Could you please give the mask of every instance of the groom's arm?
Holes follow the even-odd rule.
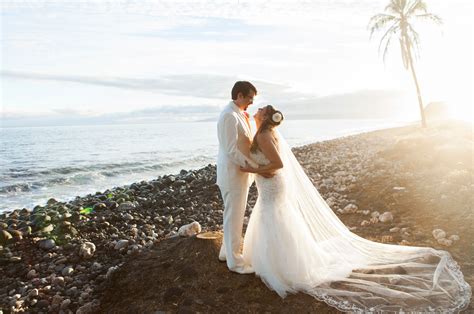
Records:
[[[240,166],[245,166],[246,162],[257,169],[258,165],[249,158],[244,155],[238,148],[237,144],[238,138],[238,121],[236,117],[231,114],[226,114],[223,118],[223,123],[221,124],[222,130],[218,130],[223,136],[223,144],[227,152],[229,159],[237,165]]]

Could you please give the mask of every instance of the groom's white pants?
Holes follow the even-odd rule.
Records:
[[[249,187],[242,186],[231,190],[219,188],[220,189],[224,204],[224,213],[223,217],[224,231],[224,239],[220,250],[219,257],[221,259],[226,258],[227,265],[229,269],[233,269],[244,266],[244,262],[240,250],[242,231],[248,195]]]

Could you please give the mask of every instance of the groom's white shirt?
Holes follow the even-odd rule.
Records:
[[[245,160],[253,167],[257,168],[258,166],[255,162],[250,159],[249,154],[252,135],[252,132],[245,118],[244,114],[234,102],[230,101],[228,105],[223,110],[220,115],[217,125],[219,148],[217,164],[217,185],[223,190],[239,189],[244,186],[249,187],[254,179],[254,175],[249,173],[240,171],[240,166],[245,166]]]

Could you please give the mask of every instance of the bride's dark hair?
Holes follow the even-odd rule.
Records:
[[[250,147],[250,152],[254,152],[258,149],[257,136],[265,131],[270,130],[277,126],[279,126],[284,119],[284,117],[282,113],[274,108],[272,105],[267,105],[265,108],[266,114],[265,112],[266,117],[262,122],[257,131]],[[280,119],[278,119],[278,116],[275,116],[278,112]],[[277,117],[276,121],[273,119]]]

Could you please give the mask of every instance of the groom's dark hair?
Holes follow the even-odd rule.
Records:
[[[257,90],[254,85],[247,81],[237,81],[234,85],[231,92],[232,100],[236,100],[238,96],[239,92],[240,93],[245,97],[249,95],[251,90],[257,95]]]

